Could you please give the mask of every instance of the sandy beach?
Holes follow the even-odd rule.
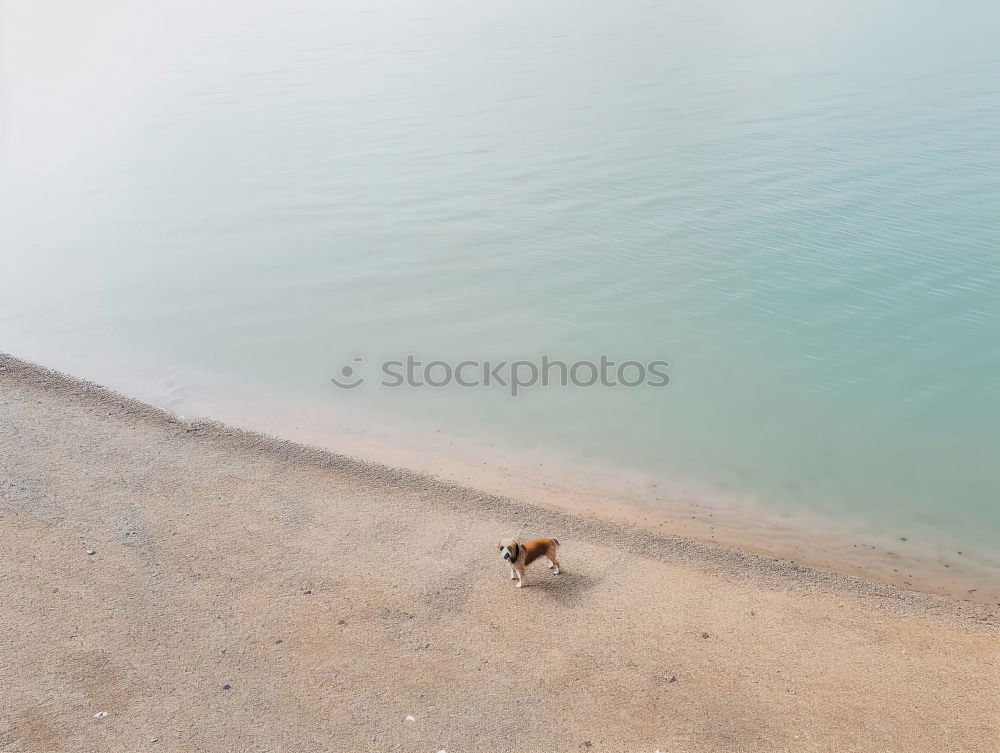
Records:
[[[0,589],[0,750],[11,751],[584,751],[996,751],[999,737],[998,606],[918,592],[770,557],[517,501],[212,423],[191,423],[106,390],[0,356],[0,514],[4,535]],[[565,573],[554,577],[537,563],[528,570],[527,589],[514,590],[495,549],[500,537],[559,536]]]

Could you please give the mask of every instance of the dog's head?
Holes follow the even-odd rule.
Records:
[[[502,558],[512,564],[517,560],[519,554],[520,546],[514,539],[504,539],[499,544],[499,548]]]

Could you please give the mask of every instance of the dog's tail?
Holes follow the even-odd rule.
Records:
[[[558,547],[560,546],[560,542],[556,538],[552,538],[551,540],[556,547]]]

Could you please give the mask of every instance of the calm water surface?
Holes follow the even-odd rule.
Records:
[[[249,386],[266,396],[254,410],[276,418],[293,402],[347,417],[359,408],[389,425],[414,426],[667,479],[691,480],[761,501],[779,512],[803,510],[865,529],[938,537],[981,552],[1000,551],[1000,51],[1000,5],[994,2],[708,2],[285,2],[101,2],[2,4],[0,348],[177,407],[192,398],[223,399],[228,385]],[[667,390],[537,390],[513,400],[501,390],[334,390],[327,380],[356,355],[370,363],[408,353],[425,358],[661,358],[671,363]]]

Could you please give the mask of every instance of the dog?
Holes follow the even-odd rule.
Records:
[[[516,588],[522,588],[524,584],[524,568],[540,557],[544,556],[550,561],[548,566],[555,575],[561,574],[557,556],[557,549],[560,545],[559,541],[554,538],[543,537],[520,543],[513,539],[505,539],[500,542],[499,547],[501,558],[510,564],[510,580],[517,578]]]

